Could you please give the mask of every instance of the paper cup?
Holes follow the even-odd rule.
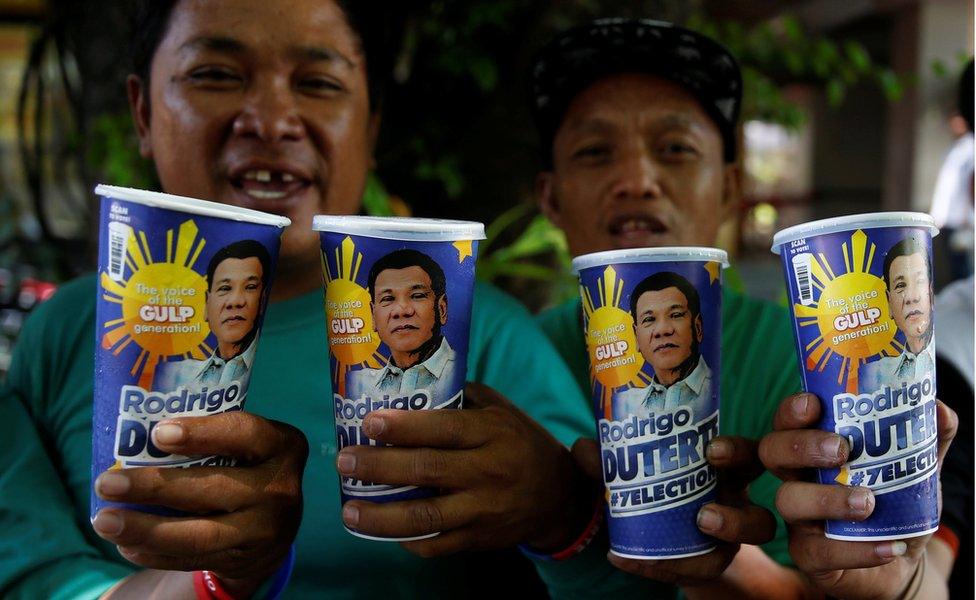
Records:
[[[252,364],[277,258],[281,231],[291,222],[286,218],[201,200],[99,184],[94,191],[101,198],[96,325],[92,457],[92,483],[105,470],[149,466],[178,467],[231,464],[231,459],[215,456],[183,456],[164,453],[152,444],[150,431],[162,420],[173,417],[210,415],[244,408]],[[100,499],[91,488],[91,519],[102,507],[121,506],[154,512],[167,512],[157,507],[122,505]]]
[[[320,232],[325,293],[325,307],[330,355],[337,450],[350,445],[378,445],[362,433],[362,421],[370,411],[387,408],[409,410],[458,409],[462,407],[478,240],[485,238],[482,223],[444,220],[323,215],[314,217],[313,228]],[[435,489],[364,482],[344,477],[340,479],[341,503],[354,499],[382,503],[435,496]],[[426,538],[376,538],[348,528],[349,532],[363,538],[400,541]]]
[[[708,553],[717,541],[701,532],[696,523],[699,507],[715,499],[716,473],[705,459],[705,447],[719,432],[719,380],[721,364],[721,276],[728,255],[719,249],[690,247],[620,250],[584,255],[573,260],[573,268],[579,273],[595,415],[601,448],[611,552],[619,556],[638,559],[673,559]]]
[[[839,217],[791,227],[775,234],[773,251],[780,254],[785,273],[804,390],[818,395],[822,405],[821,429],[847,437],[851,450],[848,463],[840,469],[818,469],[819,483],[870,487],[875,495],[875,509],[868,519],[861,521],[825,521],[827,538],[858,541],[890,540],[932,534],[938,527],[938,488],[935,360],[931,238],[937,231],[929,214],[894,212]]]

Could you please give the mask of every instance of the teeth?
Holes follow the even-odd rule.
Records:
[[[289,173],[285,172],[284,171],[281,175],[281,177],[282,181],[286,183],[292,182],[296,180],[295,176]]]
[[[267,170],[258,170],[255,175],[255,179],[260,182],[271,182],[271,172]]]
[[[255,198],[263,200],[274,200],[283,198],[287,195],[285,192],[277,191],[249,190],[245,190],[248,194]]]

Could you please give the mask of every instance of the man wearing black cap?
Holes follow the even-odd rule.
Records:
[[[532,112],[541,135],[543,167],[535,188],[542,211],[565,232],[573,255],[636,246],[714,246],[719,227],[735,206],[739,190],[736,133],[741,97],[741,77],[735,60],[726,49],[705,36],[665,23],[647,20],[604,19],[571,30],[555,38],[540,53],[532,73]],[[636,561],[611,557],[619,568],[647,577],[706,587],[686,587],[688,595],[714,596],[734,588],[750,597],[796,597],[820,593],[809,589],[808,579],[775,563],[790,565],[792,558],[812,581],[829,593],[840,590],[853,597],[878,593],[878,583],[863,575],[854,586],[840,587],[824,573],[846,573],[835,569],[894,562],[893,556],[865,560],[845,547],[811,557],[821,546],[808,538],[792,537],[788,552],[785,528],[770,515],[779,483],[769,474],[762,474],[756,440],[768,433],[780,399],[800,390],[788,314],[777,307],[728,291],[723,295],[722,436],[710,443],[707,459],[723,473],[719,504],[707,505],[697,515],[700,529],[724,542],[716,551],[702,556],[669,561]],[[587,360],[578,299],[540,315],[540,322],[587,391]],[[848,496],[831,504],[830,513],[797,502],[788,516],[791,524],[817,518],[863,519],[872,511],[864,489],[817,486],[807,491],[810,498]],[[840,439],[825,439],[826,445],[805,449],[806,421],[778,434],[779,442],[796,444],[779,452],[793,459],[788,465],[824,466],[843,462]],[[906,579],[899,570],[887,582],[897,594]],[[783,402],[785,406],[809,395],[796,395]],[[768,542],[762,549],[740,545]],[[576,455],[583,455],[583,443],[577,443]]]

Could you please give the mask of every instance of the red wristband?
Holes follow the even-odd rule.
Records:
[[[238,600],[223,587],[218,578],[209,571],[195,571],[193,575],[193,582],[197,600]]]
[[[938,538],[948,545],[953,553],[953,557],[957,558],[959,553],[960,541],[957,535],[950,529],[943,524],[940,524],[939,529],[935,532],[934,537]]]
[[[524,544],[520,546],[521,551],[531,557],[543,560],[554,561],[563,561],[573,557],[583,551],[595,537],[599,530],[603,519],[604,511],[604,506],[602,498],[595,503],[593,515],[580,536],[564,549],[551,554],[543,554],[533,551]]]

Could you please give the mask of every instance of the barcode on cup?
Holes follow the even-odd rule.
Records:
[[[115,281],[122,281],[124,277],[126,248],[132,231],[131,227],[123,223],[115,221],[109,223],[108,230],[108,248],[109,252],[108,269],[108,273],[110,278]]]
[[[801,305],[810,305],[814,303],[812,289],[812,285],[810,272],[813,256],[809,253],[802,253],[792,257],[792,262],[795,280],[797,285],[799,301]]]

